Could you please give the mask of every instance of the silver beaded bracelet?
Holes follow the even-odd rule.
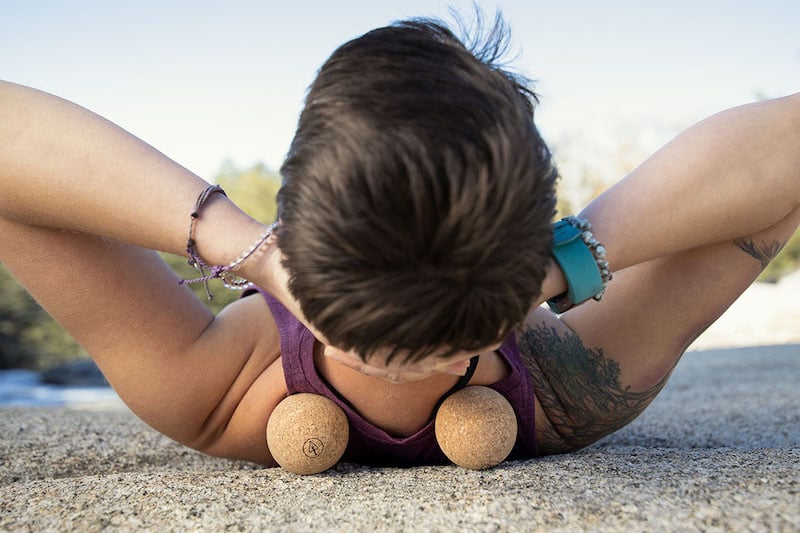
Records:
[[[247,280],[239,276],[235,276],[231,273],[237,271],[248,261],[255,257],[263,249],[263,245],[268,241],[279,224],[277,221],[269,225],[255,241],[251,244],[252,245],[230,263],[221,274],[221,278],[225,287],[234,290],[243,290],[253,285]]]

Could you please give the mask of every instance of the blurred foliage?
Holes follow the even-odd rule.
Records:
[[[39,306],[5,268],[0,263],[0,369],[23,368],[42,370],[77,359],[89,357],[87,353]],[[280,185],[279,177],[260,164],[244,170],[237,169],[231,162],[225,162],[214,181],[223,187],[230,198],[246,212],[258,220],[268,224],[275,220],[277,210],[275,198]],[[203,283],[192,285],[193,292],[215,313],[220,311],[224,306],[240,297],[241,292],[226,290],[218,280],[209,283],[214,299],[208,302]],[[198,278],[198,273],[188,266],[185,258],[168,254],[161,254],[165,261],[183,278]]]
[[[791,239],[786,244],[779,254],[773,259],[759,277],[758,281],[774,283],[778,281],[783,276],[800,268],[800,231],[797,231]]]
[[[277,216],[277,205],[275,199],[280,186],[280,177],[266,168],[263,164],[257,164],[249,169],[240,170],[227,160],[223,164],[214,181],[224,189],[229,197],[244,211],[256,219],[266,224],[274,222]]]
[[[593,172],[589,169],[583,168],[578,171],[576,175],[567,180],[560,176],[556,184],[556,215],[554,220],[558,220],[569,215],[577,215],[587,204],[607,190],[609,186],[598,173]]]

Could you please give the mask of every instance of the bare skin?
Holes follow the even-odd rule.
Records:
[[[800,97],[796,96],[735,108],[710,117],[680,135],[605,194],[590,204],[582,214],[592,221],[598,238],[606,245],[615,277],[602,302],[589,302],[562,315],[560,321],[544,310],[534,310],[518,333],[522,353],[531,369],[541,410],[537,430],[544,452],[564,452],[586,446],[630,422],[649,404],[664,385],[687,346],[730,306],[788,241],[800,224]]]
[[[277,329],[263,298],[249,297],[236,302],[215,318],[149,248],[183,254],[189,212],[206,183],[126,132],[78,106],[30,89],[0,82],[0,259],[39,301],[88,350],[122,398],[145,421],[174,440],[211,454],[273,464],[263,436],[270,412],[286,394]],[[688,343],[728,307],[800,225],[800,95],[719,113],[680,136],[583,211],[608,251],[615,278],[603,302],[581,305],[558,318],[536,305],[516,335],[537,387],[537,430],[544,452],[562,452],[582,447],[634,419],[659,391]],[[395,434],[409,434],[424,423],[437,399],[462,375],[470,354],[426,361],[412,367],[385,366],[378,354],[366,364],[326,344],[316,331],[320,346],[316,366],[369,420]],[[227,264],[260,235],[264,227],[217,194],[203,211],[196,234],[199,250],[208,263]],[[296,303],[287,293],[278,247],[273,243],[258,259],[247,263],[242,274],[267,290],[302,318]],[[472,383],[493,383],[509,372],[490,346]],[[542,289],[542,300],[566,290],[562,275],[553,267]]]

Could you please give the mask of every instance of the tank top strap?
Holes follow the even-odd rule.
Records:
[[[314,338],[310,331],[287,309],[275,298],[262,288],[256,286],[246,291],[243,297],[257,292],[263,295],[279,331],[282,363],[286,384],[289,394],[304,392],[317,392],[315,387],[309,381],[306,370],[313,367],[313,356]]]

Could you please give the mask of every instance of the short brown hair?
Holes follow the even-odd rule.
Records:
[[[555,203],[554,185],[557,175],[550,153],[533,122],[535,95],[521,78],[511,75],[494,64],[507,42],[507,33],[500,17],[478,53],[471,52],[441,22],[418,18],[377,29],[340,46],[324,64],[310,88],[287,159],[281,169],[284,182],[278,196],[281,225],[276,235],[290,276],[289,287],[307,319],[337,348],[356,351],[365,359],[379,348],[406,353],[406,360],[416,360],[444,347],[450,352],[478,350],[502,340],[522,321],[539,292],[549,259]]]

